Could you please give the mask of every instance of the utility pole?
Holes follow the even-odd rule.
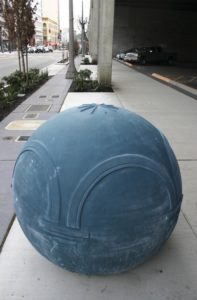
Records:
[[[83,0],[82,1],[82,15],[80,20],[79,18],[79,22],[81,26],[81,42],[82,52],[82,56],[84,57],[86,53],[85,40],[85,26],[87,23],[87,19],[84,19],[83,3]]]
[[[73,0],[69,0],[69,66],[66,75],[66,79],[73,79],[75,76],[77,72],[75,67],[74,60],[74,37],[73,20]]]

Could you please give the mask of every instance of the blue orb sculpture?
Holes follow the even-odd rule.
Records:
[[[110,274],[122,272],[143,263],[157,252],[169,237],[175,227],[179,214],[182,198],[181,176],[177,162],[172,150],[163,134],[151,124],[140,116],[124,109],[108,105],[87,104],[67,110],[52,118],[36,131],[25,145],[16,162],[13,174],[13,188],[15,211],[20,224],[25,234],[34,247],[44,256],[56,264],[68,270],[85,274]]]

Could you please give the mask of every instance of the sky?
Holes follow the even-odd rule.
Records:
[[[70,27],[69,26],[69,0],[59,0],[60,10],[60,27],[61,29]],[[82,0],[73,0],[73,8],[74,20],[74,24],[75,30],[79,31],[78,20],[81,15],[82,7]],[[91,0],[83,0],[84,6],[84,17],[88,18],[89,17],[90,1]]]

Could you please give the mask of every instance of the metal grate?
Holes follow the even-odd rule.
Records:
[[[29,138],[31,136],[20,136],[18,137],[17,137],[15,141],[18,142],[26,142]]]
[[[14,137],[12,136],[6,136],[2,138],[2,139],[6,141],[10,141],[14,139]]]
[[[51,106],[52,105],[32,105],[25,111],[28,112],[36,112],[49,111],[49,110]]]
[[[37,119],[39,115],[40,114],[34,113],[28,113],[24,115],[23,119]]]

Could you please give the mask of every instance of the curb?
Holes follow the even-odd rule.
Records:
[[[192,98],[197,99],[197,90],[186,85],[170,79],[161,75],[157,74],[158,73],[147,74],[137,69],[133,66],[133,64],[125,62],[116,58],[114,58],[114,60],[124,65],[125,65],[130,68],[132,68],[136,71],[141,73],[152,78],[158,79],[157,80],[165,82],[169,87],[173,87],[178,90],[182,92],[184,92],[188,95],[194,97]]]
[[[153,77],[166,82],[167,83],[171,84],[172,85],[188,92],[196,96],[197,96],[197,90],[193,88],[186,86],[185,84],[179,83],[166,77],[160,75],[156,73],[152,73],[152,75]]]

